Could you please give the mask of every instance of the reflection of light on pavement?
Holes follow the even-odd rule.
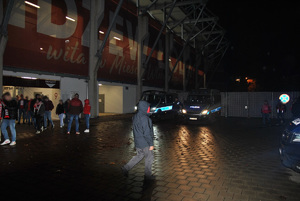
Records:
[[[300,184],[300,174],[293,171],[289,169],[291,176],[289,176],[289,179],[294,182],[298,184]]]

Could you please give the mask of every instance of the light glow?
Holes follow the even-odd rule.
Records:
[[[71,21],[75,22],[75,19],[74,19],[70,17],[66,16],[66,19]]]
[[[23,79],[27,79],[36,80],[38,78],[32,77],[20,77]]]
[[[182,109],[182,113],[185,114],[188,112],[184,109]]]
[[[114,37],[114,39],[121,41],[121,39],[117,37]]]
[[[104,34],[104,32],[100,30],[99,32],[100,34]]]
[[[40,8],[41,7],[28,1],[24,1],[25,3],[26,4],[27,4],[36,8]]]

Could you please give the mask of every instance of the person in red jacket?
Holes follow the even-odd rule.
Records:
[[[263,124],[266,125],[266,119],[269,125],[271,123],[270,120],[269,114],[271,113],[271,107],[268,102],[269,101],[265,100],[263,105],[261,109],[262,116],[263,120]]]
[[[85,103],[83,112],[85,116],[86,125],[86,129],[85,129],[84,133],[89,133],[89,125],[90,127],[89,121],[91,114],[90,115],[91,107],[89,103],[89,100],[87,99],[83,102]]]
[[[69,105],[69,109],[70,119],[68,125],[68,129],[67,134],[70,134],[72,123],[75,117],[76,129],[76,133],[77,135],[80,134],[79,129],[79,113],[80,115],[83,111],[83,105],[80,99],[79,100],[79,95],[76,93],[74,97],[70,102]]]

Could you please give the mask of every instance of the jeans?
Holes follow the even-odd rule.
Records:
[[[90,114],[85,114],[86,128],[89,129],[90,125],[89,121],[90,117]]]
[[[79,120],[79,115],[76,115],[70,114],[70,117],[68,125],[68,132],[72,131],[71,130],[72,123],[74,118],[75,118],[76,130],[76,132],[79,132],[79,123],[78,118]]]
[[[151,151],[148,149],[151,147],[146,147],[142,149],[136,147],[137,155],[132,158],[123,168],[128,171],[130,170],[137,164],[145,157],[145,176],[148,177],[152,176],[152,164],[154,159],[153,150]]]
[[[32,121],[35,129],[36,127],[37,129],[36,120],[36,119],[33,111],[29,111],[29,114],[32,119]]]
[[[23,119],[23,124],[25,121],[25,109],[19,109],[19,114],[18,123],[20,123],[21,119],[21,115]]]
[[[41,128],[44,122],[43,121],[43,116],[39,115],[37,115],[36,118],[36,127],[37,131],[41,131]]]
[[[284,113],[277,113],[277,117],[278,121],[279,124],[284,123]]]
[[[64,117],[64,113],[60,113],[62,114],[59,114],[60,124],[61,128],[64,124],[64,121],[63,123]]]
[[[47,128],[47,119],[49,119],[49,123],[50,122],[52,126],[54,125],[51,117],[51,111],[45,111],[44,118],[44,128]]]
[[[69,121],[69,114],[66,112],[65,114],[66,116],[64,121],[66,125]]]
[[[2,133],[5,139],[5,140],[9,139],[8,133],[7,131],[7,127],[10,127],[10,129],[12,137],[12,141],[16,141],[16,136],[15,121],[17,120],[13,119],[3,119],[2,123],[1,128]]]
[[[269,113],[262,113],[263,122],[264,126],[266,123],[266,119],[267,121],[267,123],[270,124],[270,120]]]

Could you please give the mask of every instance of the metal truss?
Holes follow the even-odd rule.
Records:
[[[143,66],[145,70],[143,76],[144,76],[150,59],[163,30],[166,28],[178,36],[181,37],[184,42],[183,47],[178,57],[169,77],[170,82],[174,72],[181,58],[186,47],[191,46],[197,50],[198,57],[207,60],[210,65],[202,68],[205,69],[213,70],[217,64],[218,66],[229,45],[229,43],[225,37],[225,30],[217,23],[219,18],[206,8],[207,0],[178,0],[174,1],[150,0],[141,1],[137,0],[139,10],[139,14],[144,14],[148,13],[153,19],[160,21],[163,26],[162,27],[159,33],[152,49]],[[143,2],[143,5],[139,4]],[[167,17],[162,17],[167,15]]]

